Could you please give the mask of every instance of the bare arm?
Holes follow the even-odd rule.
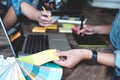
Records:
[[[115,60],[115,55],[111,53],[112,54],[106,53],[104,53],[98,52],[98,60],[97,58],[98,63],[103,64],[108,66],[115,67],[115,62],[114,64]]]
[[[22,2],[21,5],[21,10],[24,15],[30,19],[38,22],[40,24],[38,25],[44,26],[48,26],[52,24],[53,23],[51,19],[47,17],[50,16],[51,18],[51,12],[49,11],[40,11],[35,8],[29,4],[25,2]]]
[[[83,27],[83,29],[79,30],[79,28],[77,33],[80,34],[81,32],[82,35],[86,35],[99,34],[109,34],[111,29],[111,25],[94,25],[96,26],[92,25],[88,25],[86,23]]]
[[[99,34],[109,34],[111,30],[111,25],[105,25],[99,26],[100,25],[94,27],[94,33]]]
[[[38,21],[38,16],[37,16],[39,13],[39,11],[29,4],[25,2],[22,2],[21,5],[21,10],[24,15],[30,19],[37,21]]]
[[[14,10],[13,6],[11,6],[7,12],[3,20],[3,21],[5,25],[7,29],[8,27],[8,29],[16,23],[17,19],[17,17]]]

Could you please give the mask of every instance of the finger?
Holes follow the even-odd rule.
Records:
[[[94,33],[92,32],[85,32],[84,34],[88,35],[92,35]]]
[[[80,26],[78,26],[77,30],[77,34],[80,34]]]
[[[39,19],[39,24],[42,25],[52,25],[53,24],[52,20],[43,20]]]
[[[38,22],[45,24],[53,24],[53,23],[50,19],[49,21],[45,20],[41,20]]]
[[[51,20],[51,12],[49,11],[41,11],[41,14],[40,19],[45,20]]]
[[[44,22],[49,21],[52,20],[48,17],[50,16],[43,15],[39,18],[41,19],[39,20],[46,21]]]
[[[39,20],[39,25],[43,26],[44,25],[52,25],[52,22]]]
[[[65,51],[61,51],[53,53],[57,56],[67,56],[68,53]]]
[[[66,67],[67,65],[66,66],[66,61],[59,60],[57,61],[52,61],[55,63],[61,66],[62,66]]]
[[[89,27],[88,26],[88,25],[84,24],[83,28]]]
[[[51,12],[49,11],[41,11],[41,15],[51,16]]]
[[[52,24],[40,23],[39,24],[39,25],[44,26],[48,26],[52,25]]]

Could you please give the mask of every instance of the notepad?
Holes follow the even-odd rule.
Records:
[[[11,41],[15,41],[14,40],[21,36],[21,33],[19,32],[16,33],[11,35],[10,37]]]
[[[106,45],[105,41],[103,41],[101,37],[99,36],[101,35],[88,35],[82,36],[78,35],[75,33],[73,33],[73,36],[78,45],[78,46],[86,48],[97,48],[106,47]]]
[[[40,27],[42,26],[34,26],[32,30],[32,32],[38,32],[45,33],[47,29],[57,30],[57,24],[53,24],[49,26]]]
[[[57,24],[53,24],[49,26],[46,26],[46,30],[47,29],[57,30]]]
[[[62,33],[72,33],[72,30],[71,29],[76,25],[72,24],[68,24],[64,23],[65,24],[61,24],[61,26],[59,28],[59,32]]]
[[[46,27],[35,26],[32,30],[32,32],[42,32],[42,33],[46,32]]]

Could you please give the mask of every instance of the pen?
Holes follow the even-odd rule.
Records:
[[[43,11],[47,12],[45,11],[47,11],[43,5],[42,7]],[[50,19],[50,16],[47,17]]]
[[[81,18],[80,31],[83,27],[84,15],[82,15]]]

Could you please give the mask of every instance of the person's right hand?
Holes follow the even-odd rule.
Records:
[[[83,49],[71,49],[73,50],[61,51],[57,51],[55,54],[55,56],[57,56],[61,59],[53,62],[57,63],[56,64],[69,68],[71,68],[77,64],[81,61],[86,59],[90,59],[92,55],[92,54],[91,50]]]
[[[80,35],[81,33],[81,36],[87,35],[91,35],[95,34],[94,30],[94,26],[92,25],[88,25],[87,24],[83,25],[83,27],[80,31],[80,26],[78,27],[77,34]]]
[[[40,11],[38,14],[38,19],[39,25],[44,26],[49,26],[53,24],[53,21],[51,19],[51,12],[49,11]]]

